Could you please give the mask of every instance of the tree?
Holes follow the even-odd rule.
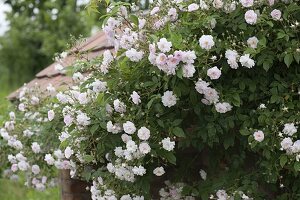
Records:
[[[10,24],[10,30],[5,33],[5,35],[0,38],[0,61],[1,65],[0,72],[0,78],[1,82],[7,82],[11,85],[16,86],[30,80],[33,75],[52,62],[52,59],[55,53],[62,51],[67,48],[67,41],[69,41],[71,35],[77,38],[81,35],[86,36],[90,33],[91,28],[94,23],[95,15],[88,15],[83,5],[81,5],[79,0],[43,1],[28,0],[24,1],[10,0],[6,0],[5,3],[11,6],[12,10],[10,13],[7,13],[7,18]]]

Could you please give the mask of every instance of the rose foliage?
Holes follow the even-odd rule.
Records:
[[[70,169],[71,176],[84,179],[93,183],[90,189],[93,199],[119,199],[123,200],[158,199],[300,199],[299,173],[300,169],[300,134],[298,130],[300,103],[300,73],[299,69],[300,55],[300,1],[290,0],[242,0],[238,2],[229,0],[171,1],[161,1],[152,3],[149,11],[139,11],[124,3],[113,3],[109,5],[107,14],[103,17],[104,21],[103,29],[115,50],[106,50],[101,56],[89,61],[79,61],[69,68],[73,73],[74,86],[53,96],[54,88],[48,87],[48,96],[37,94],[37,90],[25,88],[21,93],[18,108],[1,130],[4,151],[8,156],[10,168],[6,174],[13,174],[24,170],[28,176],[27,184],[43,190],[55,176],[55,169]]]

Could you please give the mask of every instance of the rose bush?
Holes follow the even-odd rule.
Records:
[[[71,175],[94,182],[90,189],[93,199],[193,199],[299,199],[300,187],[298,186],[300,149],[298,125],[300,104],[299,98],[300,26],[300,6],[297,0],[265,1],[242,0],[238,2],[221,0],[205,1],[162,1],[152,3],[150,11],[137,11],[133,14],[127,9],[134,9],[125,3],[113,3],[109,5],[107,14],[103,16],[104,22],[103,29],[109,40],[115,47],[115,52],[105,51],[103,55],[91,61],[80,61],[70,68],[74,73],[73,78],[78,84],[66,91],[59,92],[52,100],[52,105],[39,102],[32,97],[27,98],[33,106],[37,104],[48,116],[47,122],[34,124],[42,130],[51,127],[51,131],[44,134],[60,140],[60,144],[53,143],[42,159],[28,153],[29,159],[60,168],[71,169]],[[12,146],[16,153],[24,150],[19,148],[20,144],[29,147],[20,134],[24,129],[10,128],[7,124],[1,133],[8,142],[14,138],[21,142]],[[26,115],[32,110],[21,102],[18,109]],[[20,127],[24,126],[21,120]],[[16,130],[19,134],[13,135]]]

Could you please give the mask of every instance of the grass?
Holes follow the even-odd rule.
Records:
[[[60,198],[60,192],[58,187],[53,188],[45,190],[46,191],[37,191],[33,189],[30,189],[26,187],[19,182],[9,181],[11,180],[0,179],[0,199],[3,200],[59,200]]]

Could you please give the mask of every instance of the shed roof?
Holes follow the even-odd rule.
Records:
[[[92,59],[102,54],[105,50],[114,48],[109,44],[104,32],[100,31],[93,36],[84,40],[78,44],[70,50],[68,56],[61,61],[62,66],[69,66],[74,63],[77,59],[75,53],[79,53],[84,54],[85,58]],[[55,67],[59,62],[55,62],[50,65],[35,75],[35,78],[26,84],[26,87],[32,87],[38,84],[42,90],[46,90],[47,86],[50,84],[57,89],[67,86],[72,85],[72,78],[66,75],[64,72],[56,70]],[[20,91],[24,86],[23,86],[10,94],[7,98],[12,101],[17,99]]]

